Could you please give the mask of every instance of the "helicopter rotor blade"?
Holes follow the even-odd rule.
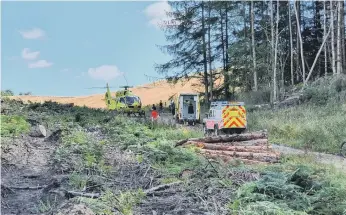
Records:
[[[107,87],[91,87],[89,88],[85,88],[88,89],[107,89]],[[116,87],[108,87],[111,89],[118,88]]]

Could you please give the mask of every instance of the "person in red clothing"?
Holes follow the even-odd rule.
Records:
[[[159,115],[159,114],[156,110],[156,109],[155,105],[153,105],[151,114],[152,120],[153,122],[153,120],[157,120],[157,119]]]

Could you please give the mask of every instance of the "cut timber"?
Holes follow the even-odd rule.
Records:
[[[201,149],[201,153],[204,154],[209,155],[207,154],[216,155],[224,155],[233,157],[246,158],[244,159],[256,160],[266,162],[271,162],[276,161],[278,160],[280,155],[279,153],[271,152],[254,153],[250,152],[239,152],[221,151],[211,150]]]
[[[220,159],[224,162],[226,163],[233,162],[241,161],[242,162],[245,164],[267,164],[267,162],[265,162],[254,160],[247,159],[243,158],[239,158],[231,157],[224,155],[209,154],[205,156],[207,157],[215,160]]]
[[[210,143],[201,142],[193,141],[189,141],[183,144],[182,145],[182,146],[193,145],[200,147],[200,146],[205,145],[209,145],[225,147],[234,146],[268,146],[268,139],[259,139],[255,140],[252,140],[240,142],[232,142],[214,143],[210,144]]]
[[[272,147],[273,146],[261,145],[243,146],[233,146],[221,145],[205,143],[194,142],[187,145],[193,145],[203,149],[212,150],[230,151],[247,152],[262,152],[266,150],[270,150]]]
[[[176,145],[177,146],[187,147],[192,146],[200,148],[199,153],[203,155],[208,159],[220,159],[226,162],[238,163],[240,161],[246,164],[261,164],[274,163],[278,162],[280,157],[280,153],[276,152],[269,143],[266,131],[258,131],[260,132],[255,132],[232,135],[224,135],[213,137],[197,138],[193,138],[179,141]]]
[[[239,141],[245,141],[259,139],[263,139],[267,138],[267,133],[266,131],[262,131],[260,132],[256,132],[240,134],[232,135],[222,135],[214,137],[197,138],[193,138],[182,140],[176,143],[176,146],[179,146],[189,141],[194,141],[198,142],[211,143],[230,142]]]

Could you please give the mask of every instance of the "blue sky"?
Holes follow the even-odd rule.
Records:
[[[130,85],[137,85],[149,82],[145,75],[159,76],[154,69],[154,63],[163,63],[170,59],[155,46],[166,44],[163,32],[157,28],[157,22],[166,18],[164,12],[170,8],[167,2],[114,2],[2,2],[1,12],[2,16],[1,31],[1,89],[12,89],[16,93],[29,91],[36,95],[72,96],[104,93],[103,89],[84,89],[90,87],[104,86],[107,80],[111,86],[126,85],[125,79],[120,75],[124,73]]]

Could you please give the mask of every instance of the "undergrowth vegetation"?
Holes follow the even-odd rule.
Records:
[[[30,131],[30,125],[23,116],[15,115],[9,116],[5,115],[1,115],[1,137],[16,137],[21,134],[24,134]]]
[[[174,173],[179,173],[184,169],[193,167],[199,164],[200,160],[196,155],[193,148],[191,149],[175,148],[175,142],[181,139],[201,136],[200,132],[193,132],[184,128],[178,129],[169,128],[165,126],[161,126],[151,130],[147,125],[132,121],[129,121],[123,118],[116,118],[108,123],[105,127],[105,131],[109,135],[111,143],[119,146],[124,150],[129,149],[140,154],[139,158],[145,158],[150,160],[153,164],[153,166],[163,171]]]
[[[257,181],[246,183],[238,189],[236,198],[229,203],[229,209],[236,214],[251,214],[255,215],[264,214],[271,214],[275,215],[280,214],[296,215],[301,214],[314,214],[318,215],[327,214],[335,215],[340,214],[346,214],[346,194],[343,189],[346,185],[345,175],[341,173],[307,164],[298,164],[288,161],[287,163],[279,165],[274,165],[261,170],[261,178]]]
[[[249,130],[268,129],[269,137],[270,142],[288,145],[298,148],[307,148],[314,151],[333,153],[338,153],[341,142],[346,138],[346,109],[339,104],[332,104],[324,106],[320,106],[306,105],[273,111],[269,110],[255,111],[248,115]]]
[[[301,99],[303,104],[298,106],[273,110],[260,110],[254,111],[248,114],[249,130],[267,129],[269,133],[269,141],[300,148],[305,148],[316,151],[332,153],[338,153],[340,145],[346,137],[346,78],[344,74],[336,77],[324,77],[314,82],[305,88]]]

